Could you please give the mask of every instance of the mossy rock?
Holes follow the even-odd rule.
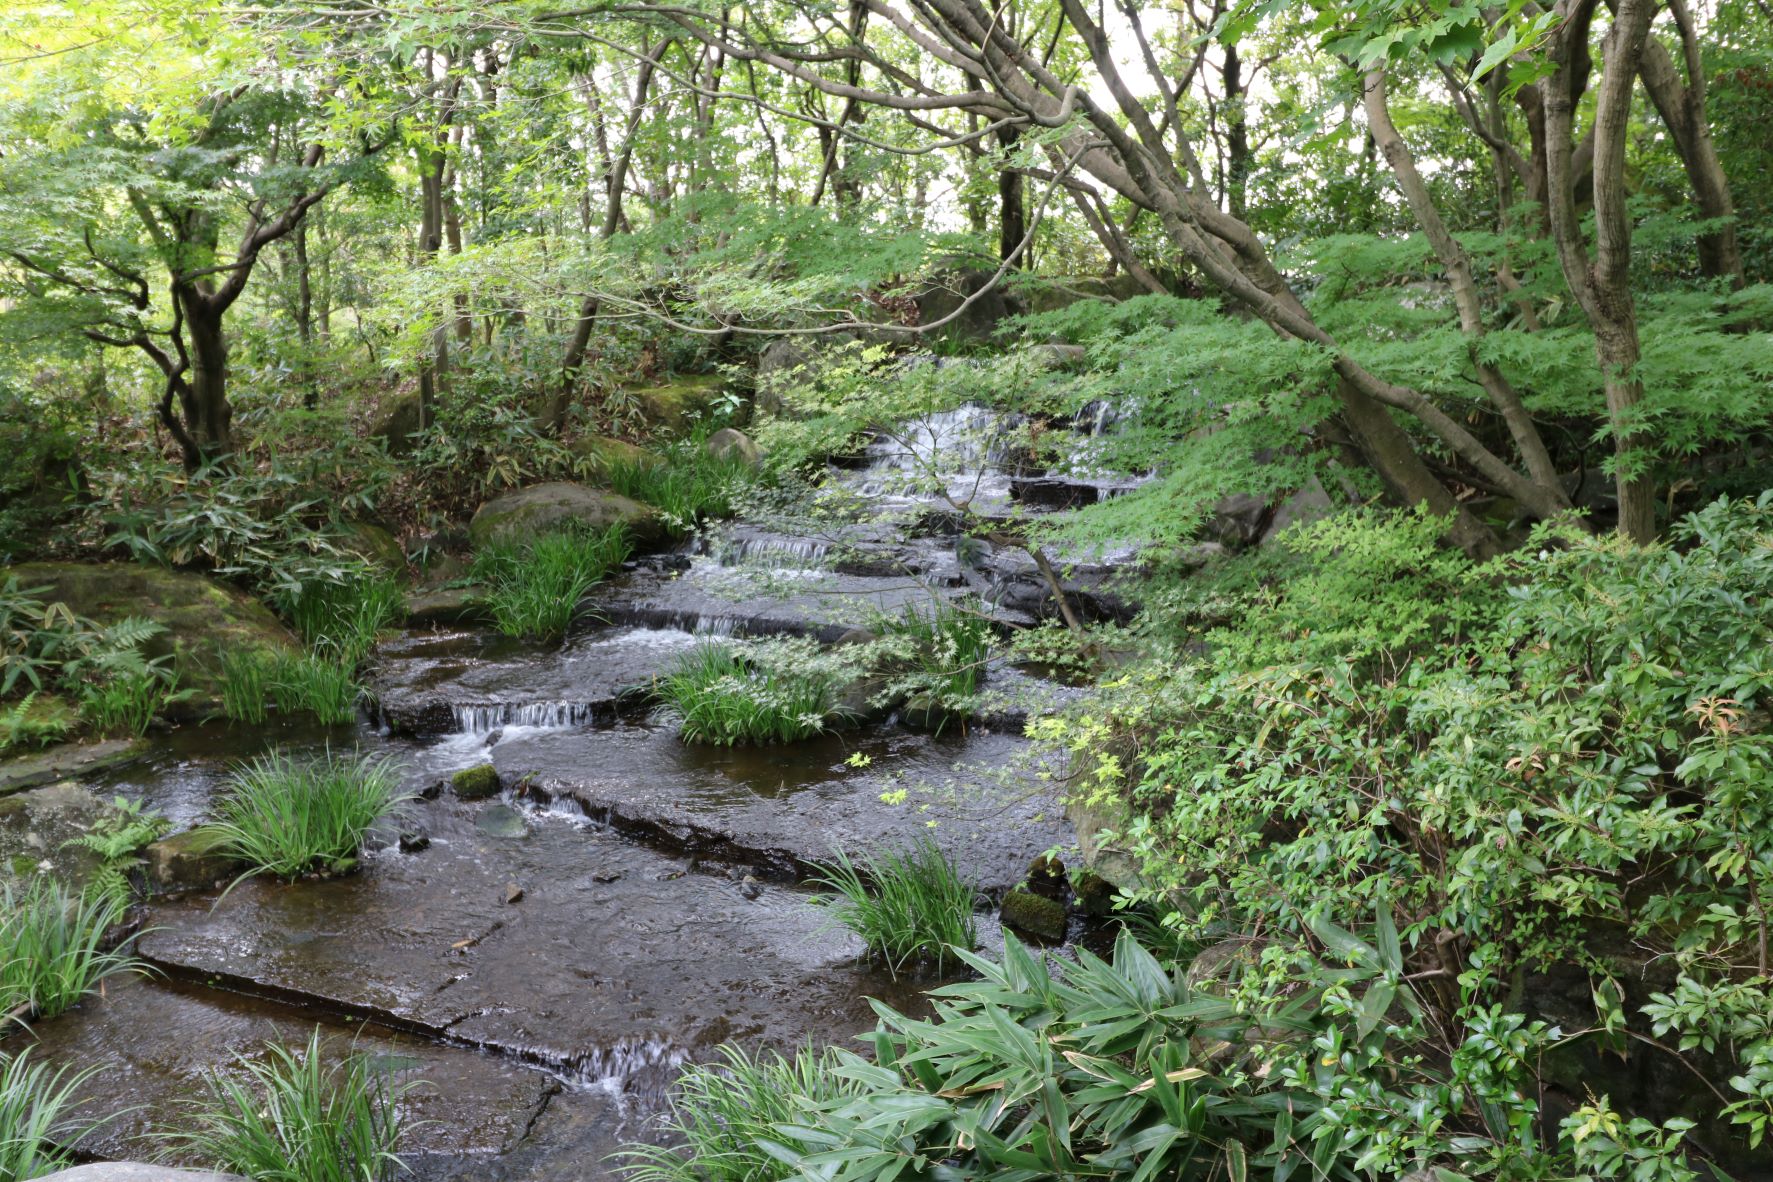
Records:
[[[680,434],[695,416],[712,408],[726,383],[726,376],[719,374],[681,375],[664,385],[630,388],[629,392],[638,397],[643,418],[655,430],[665,434]]]
[[[642,545],[662,540],[665,535],[664,523],[656,509],[610,491],[594,489],[570,482],[550,482],[531,486],[500,496],[482,505],[469,524],[469,537],[477,548],[495,541],[526,539],[555,528],[572,525],[603,529],[618,524],[625,525],[631,538]]]
[[[570,450],[584,462],[586,471],[593,476],[605,476],[612,464],[646,468],[655,467],[663,463],[662,458],[635,444],[609,436],[592,434],[579,437],[570,444]]]
[[[1063,904],[1027,891],[1017,890],[1005,895],[999,915],[1005,925],[1023,934],[1050,941],[1062,941],[1067,931],[1067,911]]]
[[[488,763],[457,771],[451,777],[451,786],[455,794],[462,799],[480,799],[497,795],[501,788],[499,773],[492,764]]]
[[[705,445],[709,454],[716,459],[741,461],[754,469],[761,464],[763,457],[762,449],[745,433],[733,427],[725,427],[711,434]]]
[[[201,575],[140,564],[43,562],[17,565],[10,570],[23,588],[47,587],[46,599],[66,603],[73,612],[107,625],[134,615],[161,623],[167,630],[144,645],[149,657],[172,656],[180,673],[180,688],[193,691],[191,696],[169,707],[168,715],[180,719],[201,718],[220,710],[223,656],[228,653],[257,652],[268,657],[299,649],[293,637],[267,607],[238,590]]]
[[[108,804],[92,792],[69,780],[0,797],[0,881],[47,874],[76,889],[83,888],[101,862],[98,854],[69,842],[79,838],[111,810]]]
[[[244,863],[215,849],[211,836],[201,830],[191,830],[154,841],[142,851],[149,888],[157,893],[176,893],[210,888],[234,878],[246,868]]]
[[[405,574],[407,561],[404,548],[392,532],[381,526],[365,521],[354,521],[344,524],[343,548],[379,569],[397,575]]]
[[[1112,914],[1113,902],[1118,889],[1106,879],[1092,870],[1082,869],[1073,875],[1071,885],[1077,907],[1083,914],[1093,917],[1102,917]]]

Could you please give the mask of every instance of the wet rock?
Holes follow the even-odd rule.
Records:
[[[1056,901],[1025,891],[1011,891],[1004,899],[999,913],[1003,923],[1020,933],[1051,941],[1064,940],[1067,927],[1066,907]]]
[[[1011,497],[1025,504],[1046,509],[1061,510],[1077,508],[1097,503],[1101,496],[1101,489],[1095,485],[1053,477],[1014,478],[1011,483]]]
[[[406,551],[392,532],[382,526],[366,521],[345,522],[343,547],[372,565],[390,573],[404,574],[407,567]]]
[[[740,883],[739,890],[740,895],[748,900],[757,900],[762,893],[762,888],[757,879],[751,875],[745,875]]]
[[[601,885],[607,885],[619,881],[622,877],[622,873],[615,871],[600,871],[592,873],[591,878],[594,883]]]
[[[899,710],[899,722],[908,729],[916,732],[934,734],[939,733],[958,721],[954,714],[938,702],[933,695],[922,694],[910,697]]]
[[[492,764],[481,764],[454,773],[451,777],[451,787],[457,796],[464,799],[480,799],[496,795],[501,790],[501,780],[497,771]]]
[[[398,848],[402,853],[413,854],[423,851],[431,846],[431,838],[423,833],[408,831],[400,834],[398,838]]]
[[[1081,869],[1073,876],[1071,884],[1076,906],[1085,916],[1103,917],[1112,913],[1116,887],[1091,869]]]
[[[216,884],[236,877],[244,868],[244,864],[212,849],[207,835],[196,829],[154,841],[142,851],[149,888],[156,893],[174,893],[211,888]]]
[[[1044,855],[1031,862],[1027,877],[1027,890],[1032,893],[1061,903],[1065,901],[1068,890],[1066,871],[1063,861],[1052,855]]]
[[[76,888],[83,886],[100,862],[97,854],[69,843],[83,835],[111,809],[104,800],[70,780],[0,797],[0,881],[49,874]]]
[[[154,749],[153,743],[133,738],[64,744],[0,761],[0,796],[64,779],[90,775],[120,767],[150,755]]]
[[[155,1164],[127,1162],[101,1162],[78,1166],[40,1177],[40,1182],[248,1182],[239,1175],[217,1173],[205,1170],[190,1170]]]
[[[169,707],[168,715],[183,719],[200,718],[220,710],[223,654],[257,651],[267,655],[296,649],[294,639],[267,607],[237,590],[203,576],[132,563],[88,563],[41,562],[16,565],[9,570],[23,587],[47,587],[46,599],[65,602],[73,612],[109,625],[129,616],[148,617],[167,628],[143,647],[149,657],[171,656],[179,669],[181,688],[195,690],[194,697]]]
[[[522,813],[506,805],[497,804],[483,810],[476,819],[476,829],[483,835],[499,838],[520,838],[528,835],[528,824]]]
[[[517,883],[508,883],[505,888],[504,900],[507,905],[511,905],[521,902],[525,896],[525,889]]]
[[[568,482],[549,482],[524,488],[488,501],[477,510],[469,525],[470,538],[477,547],[493,541],[526,538],[555,527],[577,524],[601,530],[617,524],[624,525],[635,540],[645,543],[660,541],[664,535],[663,522],[655,509],[615,493]]]
[[[758,466],[761,462],[763,453],[756,443],[743,432],[731,427],[723,427],[708,438],[705,446],[709,454],[718,459],[737,459],[752,467]]]

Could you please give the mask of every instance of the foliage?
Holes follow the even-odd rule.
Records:
[[[159,1134],[167,1144],[218,1168],[262,1182],[387,1182],[406,1170],[396,1151],[408,1125],[399,1108],[402,1097],[419,1085],[415,1082],[394,1083],[387,1068],[356,1051],[328,1065],[320,1032],[316,1027],[302,1050],[267,1042],[262,1057],[241,1055],[234,1071],[218,1071],[206,1077],[207,1095],[190,1105],[184,1120],[189,1127]]]
[[[923,965],[939,970],[953,962],[958,953],[972,950],[979,943],[974,914],[979,889],[932,839],[925,836],[904,850],[891,850],[867,856],[859,865],[840,849],[830,864],[822,865],[812,882],[832,890],[818,901],[830,911],[835,922],[862,938],[870,954],[882,958],[893,971]]]
[[[59,700],[51,698],[39,701],[39,691],[33,690],[9,707],[0,708],[0,753],[16,748],[42,747],[61,741],[74,729],[76,723]]]
[[[268,873],[288,881],[316,869],[337,873],[352,868],[367,831],[412,797],[400,791],[398,769],[389,759],[329,753],[305,760],[274,751],[238,767],[214,808],[216,818],[202,830],[206,846],[247,863],[249,874]]]
[[[131,870],[142,864],[136,853],[170,831],[170,822],[157,810],[146,808],[143,801],[118,795],[112,799],[110,810],[92,824],[84,834],[70,840],[69,844],[83,848],[97,855],[100,862],[86,888],[88,893],[101,895],[126,905],[132,900],[133,892],[128,876]]]
[[[1773,1105],[1766,1024],[1755,1017],[1766,993],[1769,740],[1753,723],[1773,682],[1764,657],[1773,634],[1773,494],[1751,502],[1717,502],[1675,524],[1670,544],[1643,547],[1551,530],[1509,558],[1461,573],[1429,548],[1432,525],[1420,517],[1355,516],[1293,533],[1286,541],[1316,564],[1313,574],[1168,596],[1176,615],[1148,621],[1152,657],[1111,684],[1095,715],[1037,727],[1090,760],[1076,790],[1100,806],[1125,810],[1116,840],[1141,859],[1148,897],[1167,900],[1182,936],[1221,924],[1266,935],[1240,990],[1254,1013],[1318,989],[1343,1027],[1317,1036],[1323,1068],[1283,1068],[1280,1077],[1321,1102],[1348,1159],[1390,1173],[1441,1165],[1473,1176],[1508,1176],[1534,1155],[1593,1165],[1603,1131],[1617,1153],[1675,1177],[1687,1152],[1681,1124],[1635,1125],[1637,1097],[1615,1088],[1616,1120],[1600,1108],[1560,1130],[1543,1127],[1535,1078],[1586,1039],[1614,1048],[1673,1038],[1691,1070],[1706,1072],[1700,1053],[1734,1056],[1733,1096],[1721,1114],[1746,1142],[1763,1136]],[[1592,979],[1595,1017],[1574,1030],[1523,1012],[1517,981],[1529,973]],[[1615,944],[1665,957],[1679,978],[1674,994],[1644,995]],[[1209,650],[1190,649],[1203,604],[1216,610]]]
[[[28,1048],[9,1056],[0,1056],[0,1182],[23,1182],[53,1173],[71,1164],[66,1148],[90,1130],[64,1115],[75,1105],[77,1090],[100,1069],[92,1068],[72,1073],[65,1067],[53,1071],[45,1064],[31,1062]]]
[[[795,742],[825,732],[836,709],[836,697],[844,675],[809,642],[779,641],[747,644],[704,643],[680,657],[672,671],[657,681],[656,692],[680,717],[680,736],[687,742],[731,746],[743,743]]]
[[[364,691],[357,679],[355,663],[323,651],[290,653],[252,650],[223,655],[221,695],[224,718],[258,724],[266,719],[268,702],[284,715],[311,714],[326,726],[352,723]]]
[[[223,714],[226,719],[256,724],[266,719],[266,706],[270,693],[270,675],[274,662],[261,651],[254,649],[239,650],[231,649],[221,653],[221,701]]]
[[[630,1145],[619,1153],[624,1176],[632,1182],[782,1182],[796,1173],[768,1149],[778,1126],[802,1123],[821,1108],[860,1093],[860,1087],[837,1072],[842,1058],[835,1051],[801,1047],[790,1058],[768,1050],[753,1055],[728,1043],[719,1048],[719,1062],[686,1068],[671,1092],[671,1110],[658,1124],[666,1145]]]
[[[108,934],[123,920],[127,902],[103,891],[76,895],[58,883],[40,877],[21,887],[0,882],[0,1018],[53,1018],[71,1007],[104,978],[120,972],[137,971],[138,963],[125,949],[108,947]]]
[[[47,588],[22,588],[16,576],[9,576],[0,591],[0,647],[3,651],[4,672],[0,674],[0,697],[10,693],[22,683],[30,683],[33,695],[50,684],[65,686],[75,693],[83,719],[101,733],[122,732],[139,737],[165,705],[181,698],[175,691],[178,675],[170,657],[148,658],[141,647],[164,631],[162,624],[132,616],[105,626],[78,616],[63,603],[43,601]],[[38,737],[64,734],[70,727],[32,720],[29,699],[6,712],[8,733],[22,738],[34,731]]]
[[[565,635],[585,594],[629,556],[630,544],[624,527],[618,524],[603,530],[562,530],[521,541],[504,539],[481,548],[476,554],[471,577],[489,587],[483,600],[492,612],[498,628],[507,635],[534,640],[556,640]]]
[[[705,521],[732,516],[743,492],[756,478],[754,469],[739,456],[716,457],[709,454],[700,437],[673,442],[660,457],[616,457],[603,466],[601,477],[611,490],[658,509],[673,536],[686,536]]]
[[[136,737],[143,735],[165,705],[181,696],[175,692],[178,674],[168,657],[145,661],[132,649],[112,651],[128,660],[105,663],[87,673],[88,680],[79,688],[79,703],[82,716],[100,734],[121,733]]]
[[[973,707],[991,645],[992,629],[984,605],[974,601],[956,601],[937,596],[926,605],[906,604],[898,613],[876,612],[869,626],[881,639],[871,647],[870,660],[885,663],[890,675],[886,695],[930,695],[946,714],[965,714]]]
[[[286,589],[287,598],[276,596],[272,600],[314,655],[352,669],[366,657],[380,631],[404,618],[406,602],[397,581],[381,573],[365,568],[342,572],[338,578]]]

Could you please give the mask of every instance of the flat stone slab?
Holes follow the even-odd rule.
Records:
[[[139,950],[159,968],[235,989],[309,1002],[434,1037],[494,1049],[615,1090],[663,1090],[683,1060],[727,1040],[788,1045],[812,1035],[839,1041],[872,1024],[869,993],[907,1002],[904,990],[855,962],[860,943],[833,930],[801,892],[686,870],[685,863],[560,816],[511,817],[509,804],[458,802],[447,796],[414,808],[408,823],[430,837],[429,847],[415,854],[384,850],[355,875],[319,882],[247,881],[223,898],[197,894],[154,907]]]
[[[153,1164],[132,1162],[101,1162],[78,1166],[43,1176],[38,1182],[248,1182],[239,1175],[217,1173],[204,1170],[190,1170]]]
[[[755,863],[780,878],[797,878],[841,848],[853,855],[906,845],[923,836],[933,838],[993,897],[1020,883],[1031,861],[1051,847],[1069,847],[1074,841],[1053,784],[1040,778],[1042,767],[1028,742],[980,730],[932,737],[890,728],[870,728],[782,746],[721,748],[680,742],[673,723],[540,733],[501,742],[491,755],[506,784],[526,780],[533,795],[572,802],[591,816],[656,844],[673,845],[711,857]]]
[[[74,1120],[106,1122],[75,1144],[81,1154],[120,1158],[156,1156],[165,1146],[148,1135],[151,1129],[178,1126],[183,1105],[204,1096],[204,1074],[229,1068],[241,1056],[260,1056],[267,1041],[303,1046],[319,1020],[327,1055],[341,1056],[356,1049],[394,1072],[396,1082],[425,1081],[404,1099],[404,1112],[412,1122],[403,1145],[409,1151],[453,1155],[483,1155],[502,1151],[520,1140],[558,1084],[547,1075],[510,1060],[370,1026],[349,1023],[257,999],[185,983],[127,976],[108,979],[103,993],[90,996],[76,1008],[11,1039],[8,1052],[30,1046],[34,1061],[100,1070],[81,1086]]]
[[[90,742],[64,744],[0,761],[0,796],[60,780],[95,774],[130,762],[146,755],[152,750],[151,742],[134,739],[115,739]]]

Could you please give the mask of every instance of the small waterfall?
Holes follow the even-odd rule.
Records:
[[[742,537],[721,539],[713,544],[712,557],[719,565],[727,567],[747,566],[786,570],[816,569],[822,565],[831,548],[827,543],[811,539],[783,537]]]
[[[470,734],[487,734],[503,728],[517,726],[555,729],[585,725],[593,720],[591,704],[565,701],[451,703],[451,709],[458,731]]]
[[[661,1092],[671,1084],[688,1057],[684,1050],[665,1041],[654,1039],[632,1039],[622,1041],[611,1047],[593,1049],[572,1057],[568,1066],[571,1077],[581,1085],[617,1093],[637,1090]],[[637,1079],[643,1081],[639,1089],[633,1087]]]

